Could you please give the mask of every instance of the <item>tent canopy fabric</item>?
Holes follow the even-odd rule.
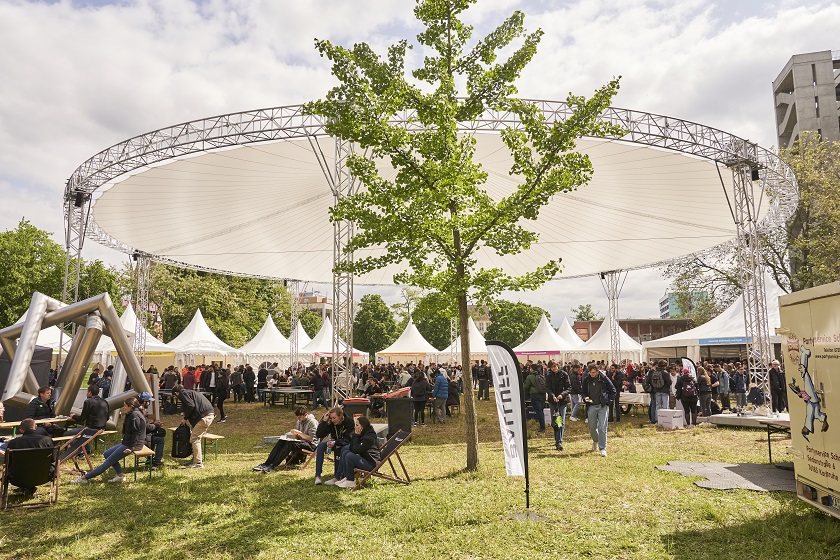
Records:
[[[289,341],[277,328],[270,313],[261,329],[254,337],[254,338],[239,349],[242,352],[251,355],[274,355],[289,354],[290,350],[290,345]]]
[[[513,349],[516,354],[521,355],[561,355],[566,352],[571,351],[577,348],[565,340],[552,327],[544,313],[538,325],[538,326],[529,338]]]
[[[577,334],[566,316],[563,321],[557,331],[558,335],[575,348],[580,348],[585,343]]]
[[[195,355],[217,355],[240,354],[239,350],[224,343],[215,335],[206,323],[200,310],[197,309],[189,325],[174,339],[167,344],[175,349],[176,353]]]
[[[711,345],[746,344],[746,332],[743,297],[738,297],[731,305],[718,316],[703,324],[692,329],[655,340],[644,342],[643,347],[651,348],[696,347],[698,354],[694,357],[699,357],[699,346]],[[784,292],[769,275],[765,274],[764,278],[768,323],[771,343],[782,343],[782,336],[775,334],[775,329],[781,327],[778,299]]]
[[[488,352],[484,337],[478,329],[472,317],[469,317],[468,324],[470,347],[470,354],[473,360],[475,356],[486,356]],[[454,354],[456,363],[461,361],[461,338],[460,334],[449,346],[438,353],[442,358]]]
[[[333,326],[328,316],[323,322],[321,328],[314,338],[307,344],[300,349],[300,354],[311,354],[315,356],[328,356],[333,354],[332,346],[333,334],[334,333]],[[351,353],[355,356],[360,356],[367,355],[367,353],[353,348]],[[347,346],[344,341],[340,341],[340,346],[343,351]]]
[[[611,351],[611,322],[608,318],[601,326],[581,347],[571,353],[571,357],[581,360],[592,359],[598,357],[608,356]],[[626,360],[641,361],[642,345],[634,340],[619,326],[617,326],[619,335],[620,353],[619,360]]]
[[[401,335],[393,344],[379,352],[376,353],[377,356],[383,355],[401,355],[410,356],[435,355],[440,352],[428,342],[417,329],[412,320],[409,320],[408,324]]]
[[[164,343],[152,335],[143,327],[142,327],[146,334],[146,339],[145,352],[150,353],[169,353],[174,354],[176,351],[174,347]],[[129,336],[134,336],[137,320],[136,314],[131,304],[129,304],[120,318],[120,322],[123,328]],[[116,351],[115,347],[111,338],[103,335],[96,349],[95,353],[108,353]]]
[[[311,339],[304,329],[301,323],[298,321],[297,325],[298,347],[299,349],[304,347],[311,342]]]

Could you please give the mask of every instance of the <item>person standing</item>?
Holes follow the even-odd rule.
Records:
[[[180,399],[183,418],[180,425],[184,425],[188,422],[192,425],[190,439],[193,455],[192,461],[186,464],[186,468],[203,468],[203,461],[201,439],[208,429],[215,417],[213,406],[209,400],[202,394],[194,390],[185,389],[177,384],[173,389],[173,397]]]
[[[587,419],[592,441],[592,451],[599,451],[601,456],[607,457],[607,423],[609,406],[616,397],[615,388],[605,374],[599,371],[596,365],[590,365],[587,376],[582,381],[582,394],[587,405]]]
[[[669,404],[668,408],[672,409],[676,409],[677,398],[676,395],[676,384],[679,379],[678,365],[672,364],[669,368],[670,383],[669,390]]]
[[[246,365],[245,370],[243,374],[243,378],[245,386],[245,403],[251,403],[255,402],[254,393],[254,389],[256,380],[256,376],[251,365]]]
[[[324,380],[320,372],[316,369],[310,373],[310,382],[313,392],[313,400],[312,409],[313,411],[317,409],[319,401],[322,403],[325,408],[329,408],[324,387]]]
[[[684,411],[685,417],[685,421],[690,428],[697,424],[698,408],[698,389],[696,381],[688,368],[684,368],[678,382],[676,393],[677,398],[681,401]]]
[[[220,368],[215,374],[215,386],[216,406],[218,406],[220,418],[219,423],[223,423],[227,421],[227,416],[224,411],[224,401],[228,399],[230,394],[230,371],[224,368]]]
[[[146,429],[147,424],[138,399],[133,397],[125,401],[121,411],[124,416],[123,431],[123,436],[120,443],[104,451],[104,462],[93,470],[70,482],[80,484],[87,483],[91,479],[103,474],[111,466],[117,474],[107,482],[121,483],[126,480],[120,464],[122,459],[133,452],[143,449],[145,443]]]
[[[413,382],[410,387],[410,396],[413,402],[414,412],[413,426],[419,425],[426,426],[425,419],[425,408],[427,404],[431,387],[427,379],[425,373],[419,369],[415,371]]]
[[[610,364],[608,377],[613,384],[616,390],[616,397],[610,406],[609,417],[609,421],[621,422],[621,413],[620,396],[623,390],[624,384],[626,377],[623,371],[615,364]]]
[[[728,371],[729,365],[725,368],[717,364],[715,367],[719,384],[718,391],[721,401],[721,407],[725,410],[730,410],[731,405],[730,401],[731,381],[729,370]]]
[[[435,399],[434,404],[434,410],[438,423],[444,423],[446,416],[446,405],[449,393],[449,381],[442,368],[438,369],[432,369],[435,373],[434,383],[432,395]]]
[[[571,402],[571,410],[569,416],[569,420],[576,422],[578,421],[576,414],[579,407],[582,401],[582,366],[575,362],[570,369],[569,377],[572,389],[570,394]]]
[[[737,368],[731,377],[731,388],[733,388],[736,394],[736,405],[738,409],[743,410],[747,404],[747,377],[743,365],[738,365]]]
[[[658,410],[663,410],[667,408],[669,403],[669,399],[671,378],[667,369],[667,361],[661,360],[656,364],[656,368],[649,373],[649,381],[652,392],[652,397],[651,407],[654,409],[652,415],[654,420],[658,422]]]
[[[186,389],[193,390],[196,384],[196,371],[194,366],[190,366],[184,374],[182,379],[183,383],[183,387]]]
[[[698,392],[701,410],[700,415],[706,419],[711,416],[712,382],[710,376],[703,367],[697,367],[697,376]]]
[[[243,387],[243,375],[242,366],[238,366],[231,372],[229,380],[233,393],[234,403],[241,402],[244,394]]]
[[[489,387],[491,374],[490,369],[486,364],[485,360],[481,360],[479,365],[475,367],[475,372],[478,382],[478,400],[489,400]]]
[[[539,427],[538,433],[545,433],[545,418],[544,414],[546,389],[546,378],[539,365],[532,365],[525,380],[523,389],[525,393],[529,395],[531,407],[531,414],[538,423]]]
[[[772,412],[785,412],[788,408],[786,396],[786,383],[785,374],[778,360],[772,360],[769,372],[769,381],[771,394]]]
[[[569,402],[569,396],[572,390],[570,380],[568,375],[564,370],[560,369],[554,361],[549,362],[549,373],[547,377],[547,382],[548,398],[552,421],[551,423],[554,432],[555,444],[556,450],[563,451],[563,437],[567,410]]]

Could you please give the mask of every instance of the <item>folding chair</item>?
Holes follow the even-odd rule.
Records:
[[[359,489],[364,482],[372,477],[382,478],[403,484],[409,485],[411,480],[398,452],[398,449],[411,438],[412,433],[402,430],[398,430],[386,443],[381,452],[381,460],[369,471],[358,468],[354,469],[354,474],[360,474],[361,478],[353,490]],[[379,472],[380,468],[387,462],[393,471],[393,476],[385,474]],[[403,473],[404,478],[401,478],[397,472],[391,458],[393,455],[398,461]]]
[[[78,466],[78,455],[81,453],[88,465],[88,471],[93,470],[93,465],[91,461],[86,447],[91,443],[95,442],[97,437],[103,434],[104,429],[93,429],[85,428],[63,444],[59,449],[59,467],[68,460],[72,460],[76,470],[70,469],[64,469],[70,472],[80,473],[84,471]]]
[[[58,447],[51,448],[13,449],[7,449],[5,456],[5,466],[0,487],[0,501],[4,510],[10,507],[40,507],[57,503],[59,474],[58,461]],[[8,506],[9,484],[22,488],[36,488],[47,483],[51,484],[47,503],[41,502],[29,504],[23,503],[12,506]]]

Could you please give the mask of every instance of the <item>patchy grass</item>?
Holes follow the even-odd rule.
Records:
[[[802,504],[793,494],[706,490],[695,486],[692,479],[653,468],[671,460],[767,463],[764,431],[702,428],[675,432],[658,430],[646,422],[646,416],[624,417],[620,425],[610,424],[609,458],[592,455],[585,422],[567,423],[564,453],[555,451],[550,431],[539,436],[530,423],[531,508],[543,521],[518,521],[512,516],[525,511],[524,479],[505,477],[494,402],[478,402],[481,467],[477,473],[464,473],[463,414],[445,424],[416,429],[413,441],[401,453],[414,483],[407,487],[379,480],[357,492],[313,485],[313,469],[266,474],[251,472],[251,467],[264,459],[270,449],[258,448],[262,435],[282,434],[295,422],[290,409],[228,404],[229,422],[212,426],[211,431],[225,436],[217,461],[209,454],[205,470],[193,471],[172,466],[154,476],[119,486],[97,482],[84,486],[70,485],[71,475],[63,475],[58,506],[32,511],[0,512],[0,556],[8,558],[287,558],[291,554],[308,558],[515,558],[519,557],[649,559],[835,559],[840,545],[840,522]],[[789,441],[777,440],[773,451],[781,456]]]

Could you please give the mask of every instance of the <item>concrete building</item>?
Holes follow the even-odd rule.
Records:
[[[688,330],[690,322],[686,319],[619,319],[619,326],[632,338],[639,343],[660,338]],[[591,321],[575,321],[573,327],[577,335],[584,341],[588,340],[603,325],[603,320],[595,320]]]
[[[333,305],[332,300],[323,295],[318,292],[306,292],[300,294],[300,305],[311,310],[320,315],[322,320],[329,318],[333,322]]]
[[[798,54],[791,57],[772,85],[773,90],[778,144],[779,148],[790,147],[802,131],[817,131],[823,139],[831,141],[840,141],[840,51],[822,51],[812,53]]]
[[[669,291],[666,291],[662,298],[659,300],[660,314],[660,319],[667,319],[682,316],[685,312],[680,308],[676,294]],[[691,296],[694,303],[704,302],[707,296],[705,292],[692,292]]]

